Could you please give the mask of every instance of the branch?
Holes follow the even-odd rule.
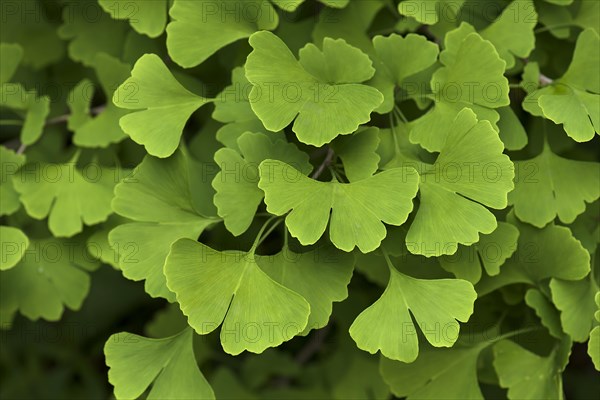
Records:
[[[317,179],[323,172],[332,162],[335,155],[335,154],[331,148],[329,146],[327,154],[325,158],[314,173],[312,174],[311,178],[313,179]]]

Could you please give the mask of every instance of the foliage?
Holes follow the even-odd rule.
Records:
[[[0,321],[5,332],[28,320],[65,321],[81,309],[104,274],[118,274],[121,281],[144,290],[146,298],[131,306],[127,290],[107,296],[104,313],[124,313],[101,335],[109,381],[117,399],[139,398],[348,398],[562,399],[569,390],[570,355],[585,344],[585,362],[600,371],[600,168],[598,153],[600,122],[600,2],[588,0],[415,1],[411,0],[136,0],[25,1],[3,3],[0,54],[1,197]],[[8,385],[0,395],[18,397]]]

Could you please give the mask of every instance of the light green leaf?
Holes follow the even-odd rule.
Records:
[[[274,30],[280,21],[277,13],[269,1],[249,0],[242,3],[236,0],[228,0],[216,2],[209,0],[176,0],[169,13],[172,20],[167,27],[167,48],[172,59],[186,69],[200,64],[216,52],[227,45],[247,37],[259,30]]]
[[[106,363],[109,368],[108,379],[113,386],[116,399],[134,399],[140,397],[151,384],[151,388],[146,399],[215,399],[213,390],[198,368],[192,347],[193,333],[191,329],[186,328],[179,334],[161,339],[152,339],[126,332],[114,334],[107,341],[104,348]]]
[[[555,347],[549,356],[543,357],[529,351],[509,340],[503,340],[494,345],[494,366],[499,378],[500,386],[508,389],[508,398],[517,400],[558,399],[564,399],[561,374],[568,362],[571,348],[571,341],[565,338]]]
[[[590,333],[590,338],[588,344],[588,353],[592,360],[596,370],[600,371],[600,326],[596,326]],[[597,309],[595,316],[596,321],[600,323],[600,293],[597,293],[595,297],[595,301]]]
[[[500,119],[497,124],[499,129],[499,135],[506,149],[514,151],[523,149],[528,144],[528,137],[526,131],[518,117],[510,106],[498,108],[497,111],[500,117]]]
[[[84,80],[74,88],[70,94],[68,101],[71,112],[68,122],[68,128],[74,131],[73,142],[80,147],[107,147],[111,144],[121,142],[126,136],[119,124],[120,118],[129,112],[119,108],[110,102],[106,106],[97,116],[89,116],[89,105],[93,96],[93,86],[89,81]],[[131,67],[115,58],[103,53],[99,53],[92,62],[104,93],[108,99],[112,98],[114,92],[121,83],[127,79],[131,71]]]
[[[96,163],[87,164],[80,171],[74,159],[67,163],[59,164],[38,163],[38,162],[26,164],[20,172],[13,177],[13,184],[28,214],[35,219],[42,219],[49,217],[48,226],[53,235],[57,237],[70,237],[82,231],[84,225],[94,225],[106,220],[112,212],[110,205],[113,194],[113,188],[119,179],[119,170],[112,168],[108,168]]]
[[[162,158],[167,157],[174,153],[178,146],[185,124],[193,112],[210,101],[189,91],[178,82],[160,58],[154,54],[145,54],[136,63],[129,78],[116,90],[113,99],[114,104],[119,107],[132,110],[142,110],[123,116],[120,120],[120,126],[135,142],[144,145],[149,154]],[[182,3],[192,3],[187,0]]]
[[[451,349],[439,349],[423,351],[413,363],[408,364],[381,357],[380,370],[384,379],[391,389],[394,395],[401,398],[405,397],[409,400],[415,399],[464,400],[484,400],[477,378],[478,360],[481,351],[484,346],[479,345],[471,347],[458,347]]]
[[[29,239],[21,229],[9,226],[0,226],[0,243],[2,250],[2,255],[0,261],[0,271],[11,269],[21,260],[30,244]]]
[[[548,298],[538,289],[531,288],[527,290],[525,297],[526,304],[534,310],[536,314],[540,319],[542,324],[547,328],[550,334],[560,340],[564,335],[560,320],[559,313]]]
[[[26,145],[30,145],[36,142],[42,135],[46,119],[50,111],[50,98],[46,96],[38,96],[35,90],[28,90],[22,85],[18,83],[2,83],[0,90],[0,107],[5,107],[13,111],[20,116],[23,120],[20,136],[21,142]]]
[[[345,184],[336,181],[328,182],[319,182],[307,177],[293,167],[277,160],[264,160],[260,166],[260,179],[259,186],[265,193],[265,201],[268,212],[277,215],[283,215],[289,212],[285,220],[290,233],[304,245],[314,244],[324,233],[331,213],[330,238],[333,244],[340,249],[350,252],[357,247],[364,253],[375,250],[386,235],[386,229],[383,223],[399,226],[405,222],[413,207],[412,200],[416,194],[418,186],[418,174],[411,167],[391,169],[361,181]]]
[[[32,240],[27,250],[17,265],[8,270],[0,272],[0,309],[2,313],[18,311],[29,319],[34,320],[41,318],[52,321],[56,321],[60,319],[66,305],[71,310],[79,310],[90,288],[90,276],[84,271],[94,269],[97,265],[90,262],[91,256],[85,252],[85,248],[81,241],[66,240],[53,238],[39,240]]]
[[[237,237],[248,229],[263,198],[264,192],[258,187],[259,177],[258,165],[265,159],[275,159],[293,166],[306,174],[312,170],[308,155],[302,152],[294,145],[285,141],[285,137],[281,135],[282,140],[272,141],[267,134],[246,132],[238,138],[237,143],[240,152],[227,148],[222,148],[215,153],[215,161],[221,170],[212,181],[212,185],[216,191],[214,202],[218,209],[218,214],[224,221],[226,228]]]
[[[510,224],[503,222],[499,222],[497,228],[489,235],[481,234],[479,242],[469,246],[459,246],[457,252],[451,256],[442,256],[439,260],[442,267],[446,270],[453,273],[457,278],[467,280],[474,284],[480,280],[482,267],[486,270],[487,274],[491,276],[500,274],[500,266],[516,251],[519,234],[517,228]]]
[[[594,270],[585,279],[574,281],[566,281],[558,279],[552,279],[550,283],[550,288],[553,302],[560,311],[560,320],[564,331],[576,342],[584,342],[588,339],[594,323],[594,314],[597,309],[595,301],[595,296],[600,292],[599,283],[594,278]]]
[[[58,30],[58,35],[61,39],[70,41],[68,47],[69,56],[76,61],[91,67],[97,54],[102,53],[118,58],[122,55],[126,36],[129,27],[127,23],[112,19],[110,15],[102,11],[98,4],[97,0],[83,0],[79,2],[67,3],[63,9],[63,24]]]
[[[349,44],[360,49],[370,55],[373,53],[373,47],[371,39],[367,32],[373,21],[377,15],[385,5],[383,1],[351,1],[344,9],[326,8],[319,13],[317,22],[312,33],[313,42],[318,45],[322,44],[326,37],[334,39],[343,39]]]
[[[275,347],[288,340],[305,329],[310,311],[309,303],[301,296],[271,279],[257,264],[254,252],[255,246],[248,253],[237,251],[219,252],[193,240],[181,239],[173,244],[165,265],[168,288],[175,292],[183,313],[188,317],[188,323],[200,334],[210,333],[222,323],[221,334],[221,343],[225,352],[236,355],[246,350],[259,354],[269,347]]]
[[[323,43],[323,50],[310,43],[300,50],[300,61],[297,60],[282,40],[268,31],[254,33],[250,38],[250,44],[254,50],[248,57],[246,65],[246,77],[254,86],[249,96],[252,109],[269,131],[280,131],[294,121],[293,130],[301,142],[317,146],[328,143],[338,135],[349,134],[357,130],[359,125],[369,121],[371,112],[382,103],[383,97],[380,92],[373,88],[359,83],[369,80],[375,72],[368,56],[341,39],[335,40],[326,38]]]
[[[494,109],[509,105],[509,94],[508,80],[504,77],[505,63],[499,56],[493,45],[474,32],[464,36],[465,24],[446,35],[446,48],[440,55],[440,61],[444,66],[434,73],[430,83],[433,93],[432,97],[436,103],[433,109],[415,122],[410,134],[410,140],[414,143],[418,143],[430,152],[440,151],[443,147],[446,140],[447,127],[451,124],[459,111],[465,107],[470,107],[480,120],[488,120],[497,131],[495,124],[499,121],[499,114]]]
[[[153,297],[162,297],[174,302],[175,296],[167,288],[163,269],[171,244],[182,238],[197,239],[208,226],[214,223],[216,219],[203,216],[198,212],[198,205],[194,202],[191,192],[193,170],[198,166],[181,149],[168,159],[158,159],[147,156],[131,175],[115,186],[115,197],[111,205],[115,212],[136,222],[119,225],[109,233],[109,242],[119,253],[119,266],[127,278],[134,280],[146,280],[145,289]]]
[[[529,94],[524,100],[523,105],[524,109],[537,116],[543,116],[558,124],[563,124],[565,133],[577,142],[585,142],[591,140],[600,130],[600,80],[597,74],[589,72],[600,70],[600,56],[596,50],[600,45],[600,38],[594,29],[586,29],[579,35],[572,61],[566,73],[560,78],[553,81],[550,86],[546,86]]]
[[[395,102],[394,89],[399,88],[410,89],[414,90],[414,84],[410,77],[430,67],[437,61],[439,49],[435,43],[429,41],[423,36],[415,34],[409,34],[405,37],[395,34],[386,37],[382,36],[374,36],[373,41],[377,62],[375,62],[376,72],[374,77],[369,83],[380,91],[384,96],[384,103],[375,110],[379,113],[388,113],[393,109]]]
[[[167,21],[167,14],[168,0],[154,0],[150,1],[144,0],[99,0],[100,6],[115,19],[124,20],[128,20],[132,27],[141,34],[144,34],[152,38],[156,38],[162,34],[165,28]]]
[[[516,283],[525,283],[535,285],[548,278],[554,278],[571,281],[582,280],[590,271],[590,255],[582,246],[580,242],[574,238],[570,230],[566,227],[550,224],[540,230],[528,224],[520,223],[511,213],[506,220],[516,226],[520,232],[517,250],[510,259],[506,261],[499,275],[493,277],[483,276],[476,288],[480,296],[504,286]]]
[[[509,195],[509,203],[513,205],[516,216],[521,220],[541,228],[558,217],[563,223],[572,223],[577,217],[585,211],[586,203],[590,203],[600,198],[600,164],[595,162],[580,161],[565,159],[553,153],[547,143],[541,153],[533,159],[515,162],[515,168],[517,172],[515,180],[515,189]]]
[[[13,177],[25,162],[26,159],[24,155],[15,153],[14,151],[10,150],[3,146],[0,146],[0,166],[1,170],[0,181],[0,197],[3,201],[0,201],[0,216],[9,215],[17,211],[20,207],[19,194],[15,189],[13,183]]]
[[[345,300],[348,296],[347,287],[353,274],[354,258],[351,254],[338,251],[330,247],[320,247],[315,250],[304,253],[295,253],[286,246],[274,256],[258,256],[256,260],[261,269],[275,281],[299,294],[305,298],[310,305],[310,314],[307,325],[302,334],[308,334],[309,330],[322,328],[328,323],[332,310],[332,303]]]
[[[497,228],[496,218],[485,206],[501,210],[507,206],[507,195],[513,188],[514,171],[512,162],[503,152],[504,146],[488,121],[478,121],[474,112],[469,109],[463,109],[449,127],[445,127],[444,133],[447,138],[435,163],[421,173],[419,208],[411,225],[406,238],[407,247],[412,253],[430,256],[450,255],[456,253],[458,244],[470,245],[479,241],[479,233],[490,234]]]
[[[20,45],[16,44],[0,43],[0,85],[10,81],[17,69],[23,57],[23,49]]]
[[[482,37],[492,42],[497,50],[500,56],[506,63],[506,68],[509,69],[515,66],[515,57],[527,58],[535,46],[535,37],[534,30],[538,19],[533,0],[513,0],[502,12],[495,21],[480,32]]]
[[[345,174],[349,181],[353,182],[371,177],[378,169],[380,158],[376,151],[379,145],[379,129],[375,127],[370,127],[348,136],[343,136],[336,138],[332,144],[332,148],[337,156],[342,160]]]
[[[350,334],[360,348],[373,354],[380,350],[382,355],[390,359],[411,363],[418,357],[419,347],[417,332],[411,318],[411,314],[417,322],[427,341],[436,347],[451,347],[458,337],[459,325],[457,321],[466,322],[473,312],[473,305],[477,297],[472,285],[467,281],[455,279],[415,279],[399,272],[390,265],[390,280],[383,294],[377,301],[358,316],[350,328]]]

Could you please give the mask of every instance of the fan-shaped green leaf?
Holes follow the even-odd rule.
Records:
[[[1,145],[0,150],[0,164],[1,172],[0,181],[0,196],[2,200],[0,203],[0,216],[9,215],[17,211],[20,207],[19,194],[15,189],[12,181],[13,177],[25,162],[26,159],[24,155],[16,153]]]
[[[257,264],[254,248],[248,253],[237,251],[219,252],[193,240],[181,239],[173,244],[165,266],[168,288],[175,292],[183,313],[188,317],[188,323],[200,334],[210,333],[222,324],[221,333],[221,343],[225,352],[236,355],[246,350],[259,354],[269,347],[275,347],[288,340],[305,329],[310,311],[309,303],[301,296],[271,279]]]
[[[147,399],[215,399],[212,389],[198,368],[192,347],[193,333],[191,329],[186,328],[180,334],[162,339],[152,339],[126,332],[114,334],[107,340],[104,349],[107,364],[109,368],[108,377],[111,384],[115,387],[114,392],[116,399],[134,399],[139,397],[151,386]]]
[[[200,167],[180,150],[168,159],[158,159],[147,156],[131,175],[115,187],[115,197],[111,205],[116,213],[136,222],[119,225],[109,233],[109,243],[118,250],[120,267],[126,277],[133,280],[146,280],[145,289],[153,297],[161,296],[173,302],[175,296],[168,290],[163,272],[163,267],[172,243],[182,238],[198,238],[204,229],[216,221],[214,218],[201,215],[191,193],[193,170]]]
[[[144,0],[99,0],[100,6],[115,19],[123,20],[128,20],[132,27],[138,32],[153,38],[160,36],[164,31],[167,20],[167,14],[168,0],[154,0],[150,1]]]
[[[21,229],[9,226],[0,226],[0,243],[2,250],[2,255],[0,261],[0,270],[4,271],[13,268],[22,258],[29,245],[29,239]]]
[[[513,188],[514,169],[511,160],[502,153],[504,146],[488,121],[478,121],[474,112],[469,109],[463,109],[449,127],[445,128],[447,138],[435,163],[421,173],[419,208],[406,237],[407,246],[412,253],[430,256],[451,255],[457,251],[457,244],[471,245],[479,240],[479,233],[490,234],[497,228],[496,218],[484,206],[501,209],[507,206],[507,195]]]
[[[515,168],[517,172],[514,191],[509,194],[509,203],[514,206],[515,215],[521,220],[541,228],[558,217],[563,223],[572,223],[576,217],[584,212],[586,207],[586,202],[590,203],[600,198],[600,164],[595,162],[577,161],[563,158],[553,153],[549,146],[545,145],[542,153],[533,159],[515,162]]]
[[[332,143],[332,147],[336,154],[343,162],[345,174],[349,181],[353,182],[371,177],[378,169],[380,158],[376,151],[379,145],[379,128],[371,127],[363,130],[359,131],[352,135],[339,137]]]
[[[338,135],[354,133],[359,125],[368,122],[370,113],[384,101],[381,93],[372,87],[360,84],[372,77],[375,71],[368,56],[340,39],[336,40],[326,38],[323,43],[323,50],[310,43],[300,50],[300,61],[297,60],[281,39],[269,32],[257,32],[250,37],[250,44],[254,50],[248,57],[246,65],[246,77],[254,86],[249,96],[252,109],[269,131],[280,131],[294,121],[293,130],[301,142],[318,146],[328,143]]]
[[[418,188],[418,174],[411,167],[391,169],[361,181],[345,184],[336,181],[328,182],[321,182],[310,179],[291,166],[277,160],[264,160],[260,166],[260,179],[259,186],[265,193],[265,201],[268,211],[276,215],[283,215],[289,212],[285,221],[290,233],[304,245],[314,244],[324,233],[331,213],[330,238],[335,246],[345,251],[350,251],[357,247],[364,253],[375,250],[386,235],[385,223],[393,225],[400,225],[405,222],[413,206],[412,201]]]
[[[307,175],[312,169],[308,155],[302,152],[293,144],[286,142],[284,136],[274,142],[264,133],[256,133],[246,132],[237,139],[239,151],[227,148],[220,149],[215,154],[215,161],[221,170],[215,177],[212,184],[216,191],[214,202],[218,209],[218,214],[224,221],[225,225],[230,232],[237,236],[245,232],[251,224],[257,209],[263,198],[264,194],[258,186],[259,178],[258,166],[264,159],[275,159],[292,165]]]
[[[181,85],[173,76],[161,59],[156,54],[146,54],[137,61],[131,73],[131,77],[124,82],[116,91],[113,98],[114,104],[122,108],[139,111],[123,116],[120,120],[120,126],[134,141],[143,145],[150,154],[162,158],[167,157],[174,153],[178,146],[184,126],[191,114],[210,100],[194,94]],[[194,3],[188,1],[182,3]]]

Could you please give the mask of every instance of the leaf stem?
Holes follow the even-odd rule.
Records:
[[[325,158],[314,173],[311,176],[312,179],[317,179],[324,171],[333,161],[335,154],[331,148],[332,147],[328,147],[328,151],[326,156]]]
[[[251,252],[254,252],[260,245],[277,227],[283,220],[281,219],[277,220],[265,233],[266,228],[270,222],[279,217],[277,216],[273,216],[266,221],[261,228],[259,232],[251,249]]]

